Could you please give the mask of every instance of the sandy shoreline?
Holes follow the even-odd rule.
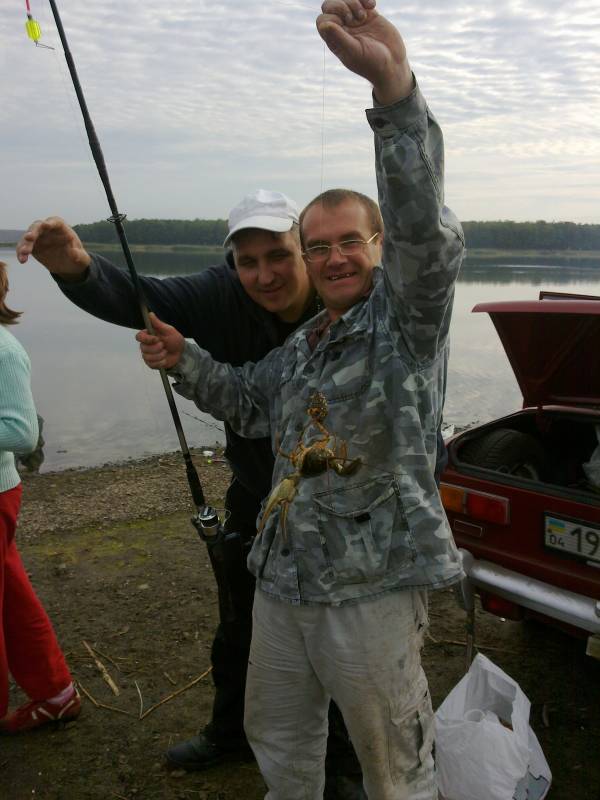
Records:
[[[180,452],[169,452],[161,455],[106,464],[96,467],[69,469],[32,474],[23,473],[23,504],[19,522],[19,535],[22,540],[27,540],[40,534],[94,527],[106,528],[119,523],[136,520],[145,520],[193,510],[183,459]],[[218,507],[222,506],[225,492],[230,479],[230,471],[221,451],[214,449],[214,457],[205,457],[202,449],[192,449],[192,458],[198,470],[205,494],[210,503]]]

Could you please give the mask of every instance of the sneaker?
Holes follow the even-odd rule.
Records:
[[[167,763],[167,768],[171,770],[200,771],[225,762],[236,761],[247,761],[253,759],[253,754],[247,743],[237,741],[226,747],[213,743],[203,732],[188,740],[173,746],[165,752],[165,756]]]
[[[32,730],[51,722],[64,722],[76,719],[79,715],[81,710],[81,697],[74,687],[72,695],[62,703],[51,703],[47,701],[32,701],[20,707],[0,721],[0,734],[7,735],[12,735]]]

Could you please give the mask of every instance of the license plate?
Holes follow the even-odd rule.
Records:
[[[596,526],[586,522],[568,520],[545,514],[544,537],[545,545],[562,553],[592,562],[600,564],[600,526]]]

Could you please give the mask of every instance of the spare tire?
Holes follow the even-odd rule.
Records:
[[[535,480],[541,480],[543,476],[545,461],[544,449],[538,440],[531,435],[510,429],[498,428],[483,436],[466,442],[460,449],[458,455],[462,463],[470,464],[502,473]]]

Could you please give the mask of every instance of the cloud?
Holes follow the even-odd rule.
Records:
[[[59,7],[90,110],[99,135],[119,204],[132,216],[222,217],[242,193],[258,185],[283,189],[304,203],[324,185],[349,185],[374,194],[371,135],[361,110],[371,104],[368,84],[340,67],[324,48],[313,26],[318,4],[308,0],[279,0],[270,4],[253,0],[232,0],[218,4],[197,0],[178,0],[177,5],[150,0],[133,7],[111,0],[61,0]],[[598,222],[600,175],[600,8],[594,0],[553,0],[454,2],[432,0],[424,7],[416,2],[379,4],[405,35],[413,68],[446,135],[448,179],[447,200],[465,218],[571,219]],[[0,227],[19,227],[39,216],[59,212],[75,223],[107,216],[106,202],[94,168],[53,20],[46,2],[32,0],[32,11],[43,27],[43,41],[57,50],[36,49],[24,34],[25,13],[14,3],[0,18],[1,53],[3,185],[15,188],[2,194]]]

